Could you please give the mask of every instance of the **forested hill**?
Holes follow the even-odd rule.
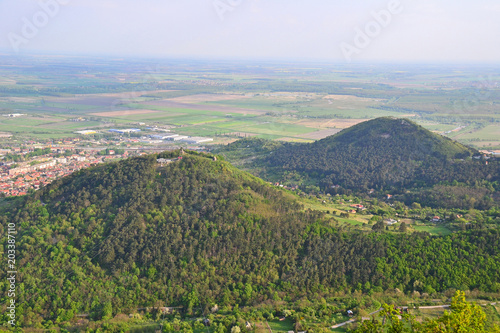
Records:
[[[383,146],[394,149],[394,154],[400,155],[402,159],[408,159],[417,160],[422,159],[429,155],[441,158],[464,158],[475,154],[479,154],[477,150],[465,146],[446,137],[434,133],[407,119],[394,118],[390,117],[384,117],[360,123],[342,131],[337,134],[315,142],[312,146],[320,148],[334,149],[334,147],[339,147],[348,146],[357,149],[362,149],[367,145],[372,147]]]
[[[266,288],[297,267],[298,254],[307,239],[307,227],[323,221],[322,213],[302,212],[302,208],[296,201],[257,178],[235,168],[226,162],[192,152],[181,154],[177,151],[122,161],[86,169],[56,181],[27,198],[20,206],[0,214],[3,227],[9,222],[16,223],[19,235],[17,240],[20,289],[17,300],[20,313],[26,316],[20,322],[36,324],[44,319],[64,321],[72,318],[78,313],[91,313],[95,319],[107,315],[111,307],[113,313],[130,311],[139,307],[165,305],[182,305],[188,313],[195,307],[224,303],[242,304],[259,295],[275,292]],[[157,162],[158,157],[173,160],[163,166]],[[300,277],[298,283],[305,284],[306,280]],[[5,238],[6,226],[2,233],[2,242]],[[2,282],[6,273],[2,270]],[[1,282],[3,289],[8,284]]]
[[[92,319],[109,318],[118,313],[131,313],[138,308],[158,306],[182,306],[184,314],[200,313],[214,305],[254,305],[271,298],[319,297],[340,290],[380,291],[397,288],[407,291],[441,291],[452,288],[500,291],[499,262],[500,233],[495,230],[473,231],[437,238],[425,234],[339,233],[333,222],[317,211],[304,211],[292,196],[210,155],[176,151],[131,159],[86,169],[60,180],[25,198],[16,207],[4,208],[0,212],[2,252],[6,251],[7,223],[15,223],[18,232],[16,240],[17,254],[18,286],[16,298],[18,322],[24,326],[40,327],[47,322],[59,323],[75,320],[77,314],[89,314]],[[4,265],[0,279],[4,315],[8,285]],[[158,158],[172,159],[170,163],[162,165],[157,162]]]
[[[495,162],[486,165],[485,161],[474,160],[470,157],[480,155],[478,151],[431,132],[407,119],[378,118],[354,126],[329,137],[310,144],[286,144],[272,153],[266,159],[269,165],[285,170],[301,172],[314,179],[322,186],[340,185],[346,188],[364,190],[371,189],[396,190],[404,193],[405,188],[409,188],[431,186],[439,182],[454,181],[471,184],[484,179],[498,179],[498,166]]]

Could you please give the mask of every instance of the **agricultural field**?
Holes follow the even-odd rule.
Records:
[[[0,117],[0,131],[27,138],[62,138],[74,136],[73,132],[85,128],[91,128],[100,127],[101,123],[93,121],[83,123],[69,122],[66,117],[59,117],[55,115],[44,116],[26,115],[28,116],[16,117],[17,118]]]
[[[414,231],[424,232],[428,232],[432,235],[445,236],[451,234],[452,232],[450,229],[445,226],[441,225],[428,225],[424,226],[418,225],[420,226],[413,226]]]
[[[484,147],[495,146],[495,147],[500,145],[500,125],[495,124],[495,125],[478,126],[477,128],[474,128],[469,131],[464,131],[456,135],[453,139],[460,140],[466,140],[475,141],[476,146]]]
[[[321,139],[360,122],[382,116],[408,117],[433,131],[481,149],[500,149],[500,86],[500,69],[487,67],[444,67],[407,65],[398,67],[386,65],[379,66],[315,64],[284,64],[263,63],[248,67],[238,63],[180,62],[172,60],[131,60],[113,61],[95,58],[88,59],[26,57],[22,59],[6,58],[0,69],[0,114],[20,113],[27,114],[23,121],[18,119],[0,119],[0,131],[12,133],[15,139],[43,137],[58,139],[74,135],[74,131],[86,129],[105,129],[113,126],[166,125],[175,127],[179,134],[214,137],[216,143],[230,142],[240,137],[251,136],[291,142],[310,142]],[[87,122],[73,123],[68,120],[74,117],[92,118]]]

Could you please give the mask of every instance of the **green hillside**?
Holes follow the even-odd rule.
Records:
[[[429,155],[441,158],[464,158],[478,153],[475,149],[469,148],[446,137],[433,133],[419,125],[407,119],[385,117],[364,122],[346,129],[337,134],[316,142],[311,145],[318,149],[341,149],[346,146],[352,149],[363,149],[367,146],[378,151],[377,147],[387,147],[393,149],[392,154],[400,156],[403,160],[407,159],[416,160],[421,159]]]
[[[120,313],[133,313],[140,308],[177,305],[185,316],[201,315],[216,304],[220,306],[253,306],[270,300],[292,300],[302,297],[317,299],[341,291],[360,290],[366,292],[400,289],[433,292],[454,288],[500,292],[499,262],[500,233],[495,230],[478,230],[437,238],[427,234],[341,233],[335,228],[335,221],[318,212],[303,209],[292,196],[210,155],[176,151],[130,159],[86,169],[59,180],[3,210],[0,215],[2,252],[6,252],[7,223],[15,223],[17,230],[17,312],[19,325],[29,327],[48,328],[76,321],[79,315],[88,315],[91,320],[108,319]],[[6,313],[8,283],[4,265],[0,275],[2,311]],[[157,158],[173,159],[172,163],[160,165]]]
[[[411,188],[429,187],[441,182],[458,182],[472,185],[483,179],[494,180],[498,179],[498,163],[487,164],[483,161],[472,159],[471,156],[478,156],[479,152],[447,138],[433,133],[406,119],[378,118],[354,126],[335,135],[310,144],[286,144],[274,151],[265,158],[267,166],[273,168],[270,173],[297,172],[314,181],[323,188],[329,188],[333,185],[339,185],[344,188],[364,191],[372,188],[381,191],[394,191],[402,193]]]

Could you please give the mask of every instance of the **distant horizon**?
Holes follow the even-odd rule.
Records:
[[[146,0],[140,3],[132,0],[6,0],[0,3],[0,48],[15,54],[38,53],[44,52],[59,54],[159,58],[228,59],[344,63],[378,63],[495,64],[500,62],[500,4],[494,0],[479,0],[474,2],[463,0],[422,1],[398,0],[370,0],[362,3],[337,0],[317,0],[311,2],[276,0],[269,2],[261,0],[212,0],[208,1],[190,0],[182,1]]]
[[[314,58],[289,58],[267,57],[258,57],[250,58],[234,56],[206,56],[202,57],[190,56],[174,56],[115,54],[91,53],[86,54],[66,52],[55,52],[32,50],[21,53],[16,53],[4,48],[0,48],[0,56],[25,58],[34,57],[38,57],[76,59],[95,58],[95,59],[115,61],[120,60],[131,61],[135,60],[150,61],[165,61],[210,62],[221,62],[226,61],[230,63],[267,64],[286,64],[323,65],[342,66],[347,67],[360,65],[369,66],[450,66],[493,67],[500,67],[500,59],[496,62],[488,61],[453,61],[442,61],[438,60],[430,61],[406,61],[402,60],[398,61],[392,60],[360,60],[347,63],[340,60],[335,61],[326,59]]]

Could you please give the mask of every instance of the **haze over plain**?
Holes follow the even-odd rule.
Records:
[[[34,17],[42,11],[41,4],[51,2],[29,0],[23,1],[8,0],[0,2],[0,49],[4,52],[13,52],[13,34],[25,38],[18,48],[17,54],[43,52],[61,54],[86,54],[165,57],[272,59],[295,59],[346,62],[346,56],[342,49],[343,42],[360,50],[351,57],[353,61],[384,62],[388,61],[409,62],[496,62],[500,55],[500,20],[500,5],[495,0],[464,1],[450,1],[371,0],[362,2],[317,0],[312,2],[276,0],[272,1],[252,0],[196,0],[178,1],[148,0],[144,1],[120,0],[61,0],[59,9],[45,21],[41,16],[39,31],[28,38],[22,32],[26,21],[34,23]],[[376,21],[375,14],[387,10],[390,6],[399,9],[377,27],[370,24]],[[371,31],[370,41],[356,46],[358,31]]]

